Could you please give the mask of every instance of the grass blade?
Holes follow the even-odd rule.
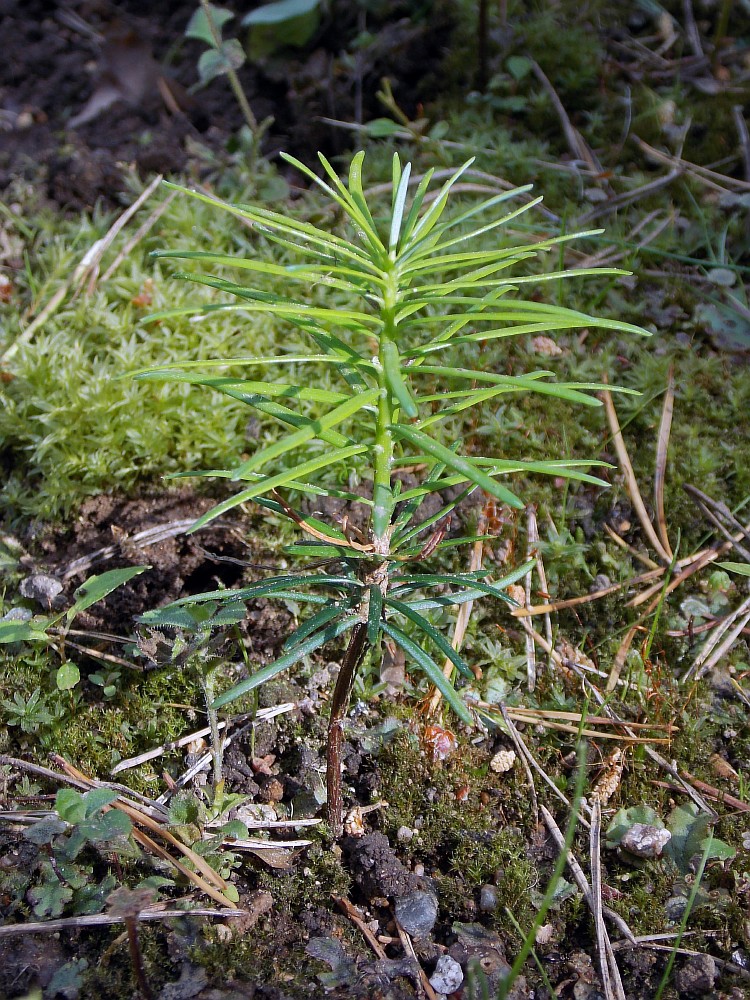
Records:
[[[445,677],[436,662],[416,643],[389,621],[384,621],[382,625],[383,629],[422,670],[434,686],[438,688],[451,708],[462,721],[468,724],[472,723],[471,713],[458,695],[454,687]]]

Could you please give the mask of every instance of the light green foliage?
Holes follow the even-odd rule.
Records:
[[[245,53],[240,43],[235,39],[223,40],[222,35],[222,27],[234,17],[233,13],[225,8],[207,4],[207,11],[202,7],[195,11],[185,31],[186,37],[202,41],[208,48],[201,56],[198,63],[198,69],[201,85],[205,85],[216,77],[240,68],[245,60]]]
[[[460,672],[467,667],[422,613],[446,603],[458,604],[485,594],[508,600],[503,588],[530,568],[525,565],[499,582],[487,582],[487,572],[446,575],[413,571],[408,564],[422,559],[417,513],[425,496],[457,486],[465,497],[478,489],[518,510],[524,503],[499,479],[518,473],[538,473],[595,484],[602,482],[585,470],[600,463],[565,459],[528,461],[470,454],[448,440],[438,425],[488,400],[528,393],[594,406],[597,382],[553,383],[549,370],[514,376],[456,365],[474,346],[514,337],[589,327],[631,334],[644,332],[632,325],[520,297],[519,286],[596,274],[620,274],[612,269],[553,270],[529,276],[509,276],[512,266],[562,245],[573,237],[559,236],[508,246],[501,238],[502,229],[540,201],[527,199],[528,186],[494,195],[452,216],[445,216],[449,198],[472,162],[451,173],[440,188],[430,192],[431,169],[411,188],[411,166],[393,154],[390,212],[384,221],[366,198],[362,178],[363,152],[353,158],[346,183],[320,154],[325,181],[291,157],[285,157],[326,193],[348,219],[351,235],[342,236],[260,207],[226,205],[198,192],[185,192],[250,222],[272,242],[294,252],[301,262],[288,265],[209,250],[165,250],[157,255],[241,270],[256,282],[242,285],[217,273],[188,272],[185,278],[235,296],[239,302],[170,309],[150,317],[165,323],[208,311],[270,317],[293,326],[309,345],[307,353],[218,359],[210,364],[175,363],[135,374],[140,380],[208,386],[284,423],[294,430],[235,467],[193,474],[216,475],[244,484],[240,491],[200,518],[194,529],[250,499],[300,525],[309,537],[308,547],[342,565],[339,573],[324,575],[291,574],[230,593],[214,593],[176,604],[290,595],[323,606],[289,638],[285,655],[217,699],[216,708],[255,688],[321,646],[351,631],[353,645],[365,625],[370,646],[387,634],[428,677],[464,722],[471,717],[423,643],[450,657]],[[357,542],[338,527],[295,511],[277,492],[339,496],[370,508],[370,531]],[[321,397],[309,380],[271,382],[269,368],[321,364],[334,376],[332,392]],[[318,474],[342,467],[374,483],[372,500],[346,490],[333,490]],[[423,464],[430,470],[420,486],[403,490],[397,471],[402,465]],[[296,293],[312,285],[326,292],[320,304]],[[152,625],[169,624],[170,608],[143,619]],[[478,250],[473,243],[487,233],[496,234],[494,247]],[[449,585],[454,593],[426,599],[416,596]],[[450,514],[457,500],[443,506],[433,523]],[[215,367],[234,369],[238,374],[216,376]]]

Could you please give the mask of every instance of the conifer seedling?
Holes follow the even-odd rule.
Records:
[[[356,673],[369,649],[378,650],[382,639],[393,641],[441,693],[457,718],[470,725],[472,713],[436,660],[448,657],[459,675],[473,676],[446,636],[430,622],[432,612],[487,596],[511,603],[505,589],[530,569],[529,561],[494,581],[486,570],[454,573],[431,569],[431,557],[450,546],[475,540],[443,538],[447,518],[461,500],[477,490],[514,509],[525,506],[506,481],[516,473],[536,473],[601,485],[589,470],[599,462],[584,460],[515,461],[501,456],[469,453],[441,430],[455,416],[503,395],[536,392],[571,404],[598,405],[597,384],[555,382],[547,370],[518,375],[460,366],[479,342],[588,327],[639,335],[645,331],[632,325],[520,296],[520,286],[589,275],[627,273],[603,268],[549,271],[512,277],[513,266],[585,233],[557,236],[512,246],[499,239],[489,248],[475,248],[479,236],[495,235],[542,199],[528,199],[529,185],[495,194],[451,215],[446,211],[453,191],[472,164],[469,160],[433,191],[431,170],[412,181],[410,165],[393,154],[391,211],[383,222],[362,187],[363,151],[355,155],[345,182],[320,153],[324,179],[289,155],[283,158],[323,190],[343,215],[347,229],[327,230],[263,207],[227,204],[183,187],[183,193],[241,217],[296,259],[288,265],[201,249],[158,250],[158,257],[182,258],[200,267],[236,268],[247,284],[195,270],[182,276],[235,298],[227,302],[168,310],[151,317],[162,320],[221,311],[264,314],[296,330],[309,350],[255,358],[247,347],[237,357],[168,365],[135,373],[139,379],[195,384],[216,390],[282,423],[287,433],[234,468],[192,473],[224,477],[240,484],[237,492],[198,519],[193,531],[239,505],[252,502],[292,521],[301,533],[292,555],[326,565],[326,571],[302,568],[234,590],[221,590],[186,598],[143,617],[151,625],[181,626],[186,604],[244,602],[259,598],[292,599],[312,611],[287,639],[281,656],[216,698],[214,708],[226,706],[324,646],[347,641],[331,702],[327,754],[328,818],[334,837],[342,833],[341,753],[344,721]],[[304,497],[333,497],[369,508],[368,529],[361,533],[306,512]],[[334,484],[341,469],[356,474],[348,480],[372,483],[371,497]],[[453,491],[428,518],[419,519],[424,498]],[[419,485],[405,486],[399,469],[415,465],[426,470]],[[315,375],[325,366],[334,388],[320,387]],[[252,287],[255,276],[273,280],[273,291]],[[284,371],[308,373],[287,381]]]

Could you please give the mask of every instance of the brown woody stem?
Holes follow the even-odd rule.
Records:
[[[340,838],[343,832],[343,808],[341,766],[341,755],[343,740],[343,720],[349,704],[355,677],[367,650],[367,623],[359,622],[353,628],[349,642],[338,676],[332,698],[328,732],[327,751],[327,812],[328,820],[334,839]]]
[[[125,918],[125,922],[132,965],[138,985],[142,1000],[153,1000],[153,994],[148,983],[143,963],[139,940],[137,920],[131,916]]]

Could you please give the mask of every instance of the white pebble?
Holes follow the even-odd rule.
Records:
[[[460,964],[448,955],[444,955],[439,958],[434,972],[429,981],[433,989],[440,993],[450,995],[460,988],[463,982],[463,973]]]

